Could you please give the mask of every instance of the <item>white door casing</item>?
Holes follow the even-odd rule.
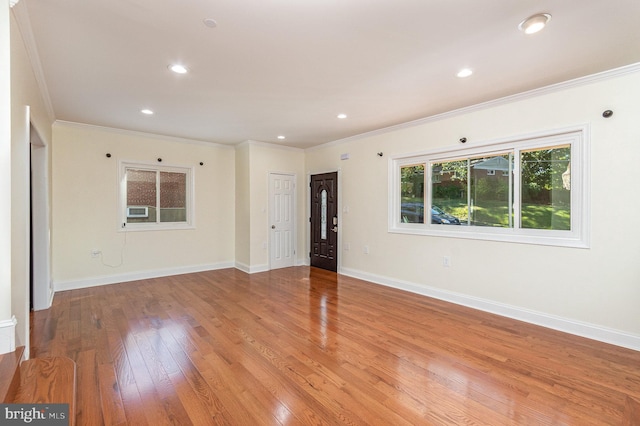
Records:
[[[296,205],[295,188],[295,175],[291,174],[277,173],[270,173],[269,178],[269,248],[270,269],[275,269],[294,266],[295,262],[295,249],[296,245],[295,224],[295,209]]]
[[[48,147],[44,143],[31,125],[31,167],[32,213],[32,228],[33,296],[33,310],[49,309],[54,294],[50,272],[50,262],[51,256],[48,189],[49,185],[47,160],[48,156]]]

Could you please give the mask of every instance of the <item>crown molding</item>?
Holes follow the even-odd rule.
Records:
[[[48,88],[39,55],[36,43],[33,35],[32,28],[26,4],[23,1],[20,6],[13,8],[13,6],[17,4],[19,0],[10,0],[12,11],[17,23],[18,29],[22,37],[27,55],[31,64],[32,68],[42,99],[44,106],[50,122],[55,121],[55,115]]]
[[[549,94],[572,88],[586,85],[619,77],[640,72],[640,62],[633,64],[566,81],[485,102],[427,117],[379,129],[326,143],[305,149],[305,152],[311,152],[321,149],[387,133],[399,130],[439,121],[469,113],[508,104]]]
[[[100,131],[130,136],[141,137],[161,140],[171,142],[189,144],[226,149],[234,149],[234,145],[229,145],[212,142],[182,138],[158,134],[144,132],[110,127],[60,120],[56,120],[52,126],[61,126]]]
[[[278,149],[296,152],[304,153],[305,149],[294,147],[265,142],[256,141],[252,140],[246,140],[246,141],[233,145],[237,148],[241,148],[245,146],[256,146],[273,149]]]

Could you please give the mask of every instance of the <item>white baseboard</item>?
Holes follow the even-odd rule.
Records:
[[[241,262],[235,262],[235,268],[249,274],[264,272],[271,270],[268,264],[257,265],[251,266],[245,264]],[[300,259],[296,259],[294,265],[295,266],[309,266],[309,260]]]
[[[13,316],[7,320],[0,321],[0,354],[9,353],[15,351],[16,347],[16,334],[15,329],[17,324],[17,320],[15,316]]]
[[[221,263],[189,266],[185,267],[161,269],[106,276],[102,276],[83,279],[63,281],[54,281],[54,292],[63,291],[105,285],[154,278],[214,270],[234,267],[233,262],[223,262]]]
[[[250,274],[268,271],[270,270],[268,264],[256,265],[250,266],[240,262],[235,262],[235,268],[240,270],[246,273]]]
[[[46,288],[49,293],[49,294],[47,298],[46,305],[42,306],[33,306],[33,310],[36,311],[46,310],[49,309],[52,305],[54,296],[55,296],[54,286],[54,282],[50,280],[50,287]]]
[[[640,352],[640,336],[617,330],[604,327],[597,325],[552,315],[476,297],[448,291],[382,276],[372,274],[349,268],[342,268],[340,273],[349,276],[382,285],[407,291],[445,301],[526,322],[575,335],[635,350]]]
[[[246,273],[250,273],[250,267],[247,265],[241,262],[235,262],[235,263],[234,267],[239,270]]]

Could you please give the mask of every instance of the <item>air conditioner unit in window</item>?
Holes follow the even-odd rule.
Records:
[[[148,216],[148,207],[144,206],[130,206],[132,207],[127,207],[127,218],[147,218]]]

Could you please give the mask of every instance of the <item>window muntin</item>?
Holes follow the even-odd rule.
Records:
[[[193,227],[193,214],[192,201],[193,185],[191,168],[152,165],[121,162],[121,200],[120,207],[121,227],[131,230],[138,229],[171,229]]]
[[[588,160],[587,127],[582,127],[557,134],[521,138],[515,141],[490,143],[471,148],[447,151],[443,150],[409,156],[395,157],[390,161],[391,190],[389,224],[389,232],[444,236],[578,247],[588,247],[588,185],[587,172]],[[430,215],[415,213],[412,207],[422,207],[423,211],[431,211]],[[424,180],[415,179],[415,171],[423,169]],[[413,189],[421,185],[426,189],[423,195]]]

